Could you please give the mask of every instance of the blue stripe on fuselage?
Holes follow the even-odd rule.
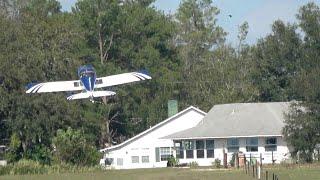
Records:
[[[80,79],[84,86],[87,91],[92,91],[94,90],[95,80],[96,82],[96,77],[94,76],[89,76],[85,75],[80,78]]]

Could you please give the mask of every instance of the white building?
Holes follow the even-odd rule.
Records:
[[[215,105],[207,114],[196,108],[190,107],[167,119],[153,127],[118,145],[99,150],[104,153],[104,160],[109,166],[118,169],[166,167],[167,163],[166,159],[172,155],[178,159],[180,163],[188,163],[196,161],[201,166],[211,166],[215,159],[220,159],[222,163],[224,159],[223,153],[227,153],[227,162],[229,162],[234,152],[242,152],[247,157],[258,158],[262,153],[263,163],[272,163],[272,159],[276,164],[289,157],[289,149],[281,134],[281,130],[284,125],[284,116],[289,107],[289,103],[285,102],[276,102],[274,103],[242,103]]]
[[[168,139],[161,139],[161,137],[166,136],[173,133],[185,130],[191,128],[195,126],[202,120],[206,113],[192,106],[169,118],[152,127],[128,140],[118,145],[107,148],[99,150],[104,153],[104,158],[100,164],[106,162],[106,165],[112,168],[119,169],[145,168],[160,167],[167,167],[167,160],[173,153],[174,149],[174,145],[172,140]]]
[[[200,123],[195,127],[166,136],[164,138],[173,140],[176,147],[176,155],[180,163],[187,163],[195,161],[201,166],[206,166],[211,165],[215,158],[220,159],[223,163],[223,153],[227,153],[227,163],[231,160],[232,154],[236,152],[242,152],[247,158],[255,158],[259,161],[260,153],[263,158],[263,163],[279,163],[290,156],[289,148],[283,138],[281,131],[284,126],[284,117],[289,108],[289,103],[285,102],[273,102],[271,103],[241,103],[216,105],[211,109]]]

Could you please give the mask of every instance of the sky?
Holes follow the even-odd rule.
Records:
[[[252,44],[256,43],[258,39],[263,37],[271,32],[271,26],[274,21],[279,19],[291,23],[296,22],[296,15],[299,9],[299,7],[309,2],[314,2],[320,6],[320,0],[213,0],[213,5],[220,9],[220,13],[217,18],[218,18],[218,23],[228,34],[227,38],[227,42],[234,44],[238,43],[237,42],[238,29],[241,24],[247,21],[249,25],[249,30],[247,38],[247,43]],[[164,13],[175,13],[181,1],[182,0],[156,0],[154,6],[158,9],[164,11]],[[63,11],[70,11],[71,7],[74,5],[77,0],[57,0],[61,3]],[[233,17],[229,17],[230,14]]]

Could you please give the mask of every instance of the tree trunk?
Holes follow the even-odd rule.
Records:
[[[99,30],[99,44],[100,58],[101,64],[104,64],[104,60],[103,47],[103,40],[101,32],[101,25],[100,23]]]
[[[103,126],[101,131],[100,146],[103,148],[111,146],[112,142],[112,136],[110,128],[110,124],[109,113],[108,114],[107,113],[103,119],[103,123],[102,126]],[[104,106],[106,107],[107,105],[107,99],[106,97],[102,97],[102,101]]]

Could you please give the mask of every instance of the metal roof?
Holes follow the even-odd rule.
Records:
[[[290,104],[289,102],[270,102],[268,103],[244,103],[226,104],[216,105],[211,109],[200,123],[195,127],[182,131],[163,137],[165,139],[190,139],[213,138],[245,137],[262,136],[282,136],[281,131],[284,126],[285,113],[288,112]]]

